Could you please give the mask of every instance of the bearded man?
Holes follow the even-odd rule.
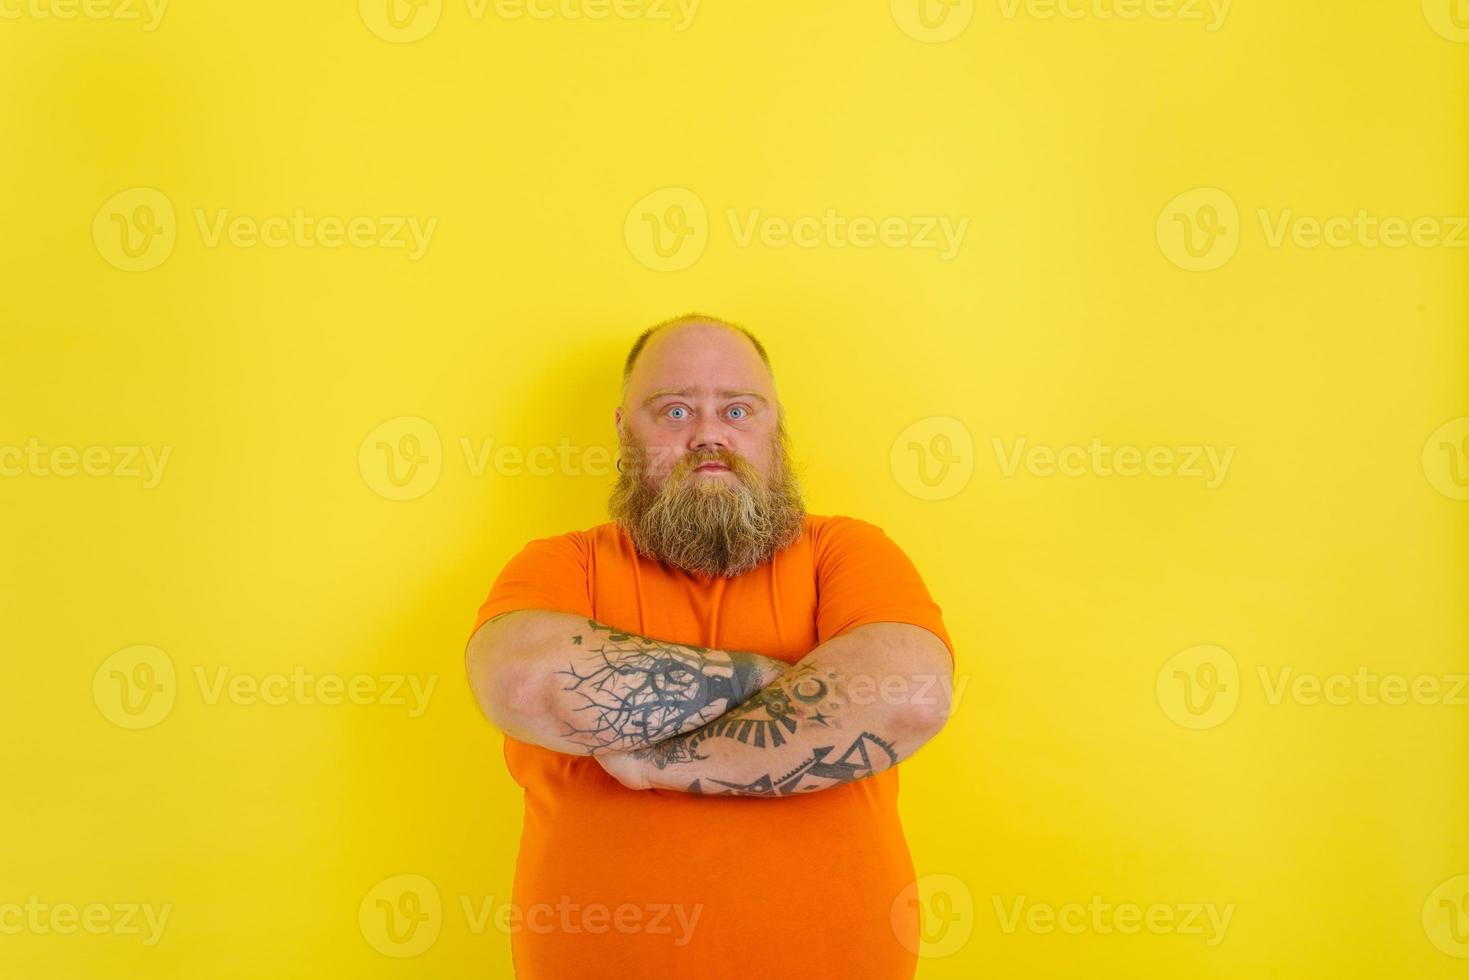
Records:
[[[954,658],[940,612],[910,560],[877,526],[855,518],[806,514],[768,352],[748,329],[692,313],[651,327],[637,338],[624,364],[621,404],[613,411],[621,455],[607,523],[529,542],[499,573],[479,613],[465,654],[471,688],[485,715],[503,731],[506,766],[523,793],[523,821],[508,925],[516,977],[525,980],[592,978],[912,978],[920,942],[914,870],[897,809],[898,765],[941,730],[949,714]]]

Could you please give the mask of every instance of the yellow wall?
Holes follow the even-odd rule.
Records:
[[[930,917],[921,977],[1451,977],[1469,956],[1465,564],[1469,474],[1464,215],[1469,12],[1444,0],[1359,4],[1082,0],[961,2],[943,17],[909,3],[619,5],[579,19],[577,0],[537,0],[543,19],[477,0],[385,4],[0,1],[0,260],[0,505],[4,512],[0,974],[9,977],[509,976],[508,936],[479,918],[509,897],[519,799],[463,681],[461,651],[473,614],[501,563],[528,539],[602,521],[617,366],[638,327],[692,308],[751,325],[771,348],[813,512],[854,514],[885,527],[922,569],[957,641],[962,692],[949,729],[904,767],[903,808]],[[381,910],[409,893],[421,899],[421,930],[399,944]],[[423,458],[395,484],[379,443]],[[1146,465],[1131,478],[1110,469],[1122,447]],[[498,448],[541,449],[535,474]],[[167,916],[160,937],[130,902]]]

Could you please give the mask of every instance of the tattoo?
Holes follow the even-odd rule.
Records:
[[[843,736],[837,734],[844,686],[836,671],[805,665],[792,667],[778,681],[758,692],[743,704],[697,730],[631,753],[661,769],[710,758],[699,749],[712,739],[726,738],[753,748],[780,748],[797,732],[829,728],[837,743],[813,746],[810,756],[787,773],[767,773],[746,784],[705,777],[690,782],[686,792],[699,795],[777,797],[819,791],[863,779],[899,762],[894,743],[865,730],[836,755]]]
[[[587,746],[589,754],[642,749],[703,725],[762,689],[758,655],[706,649],[695,645],[670,643],[622,631],[588,619],[589,632],[570,637],[573,645],[586,647],[586,655],[559,673],[571,679],[563,689],[585,699],[574,711],[588,722],[587,727],[567,726],[566,738]]]
[[[893,743],[884,740],[872,733],[865,731],[836,759],[829,758],[836,746],[819,746],[814,748],[812,756],[793,770],[778,777],[766,774],[751,782],[743,784],[714,779],[693,781],[687,789],[691,795],[781,797],[824,790],[865,778],[879,771],[874,762],[885,754],[887,762],[879,768],[885,769],[898,762]]]
[[[836,677],[835,671],[822,672],[809,665],[801,665],[788,671],[775,683],[759,691],[739,706],[695,731],[634,752],[636,757],[652,762],[659,770],[675,764],[707,759],[698,749],[700,743],[712,738],[728,738],[757,748],[778,747],[786,744],[786,738],[797,731],[800,720],[828,727],[833,716],[822,711],[823,705],[834,712],[836,703],[831,699]]]

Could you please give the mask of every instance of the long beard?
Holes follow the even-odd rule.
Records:
[[[646,476],[650,456],[643,447],[621,439],[623,466],[609,502],[610,515],[629,536],[640,554],[690,572],[711,576],[734,577],[772,559],[780,551],[800,540],[805,512],[799,484],[793,472],[783,430],[772,439],[772,471],[767,481],[744,458],[729,452],[684,453],[660,485],[652,486]],[[723,476],[695,475],[694,468],[711,460],[726,464],[734,473]]]

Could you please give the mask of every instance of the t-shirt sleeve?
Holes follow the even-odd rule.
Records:
[[[855,518],[833,517],[825,524],[817,550],[818,636],[821,642],[865,624],[879,622],[904,622],[928,629],[943,641],[953,662],[955,651],[942,619],[940,607],[934,602],[912,561],[880,528]]]
[[[505,565],[496,578],[486,599],[479,609],[472,633],[490,619],[504,612],[531,609],[566,612],[591,618],[592,608],[590,594],[586,537],[578,531],[562,535],[532,540]]]

